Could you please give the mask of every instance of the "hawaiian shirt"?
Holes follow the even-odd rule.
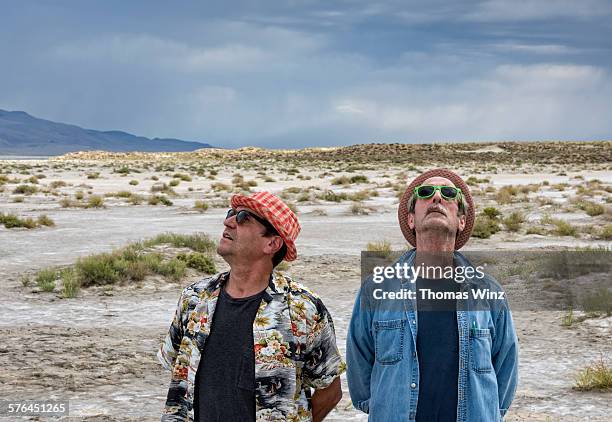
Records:
[[[333,321],[321,299],[305,287],[280,273],[274,272],[266,289],[254,320],[253,327],[255,362],[256,421],[312,421],[310,401],[312,390],[327,388],[346,368],[337,348]],[[165,368],[172,371],[171,381],[161,421],[193,421],[193,406],[195,379],[204,345],[210,332],[217,300],[222,286],[230,273],[221,273],[194,283],[185,288],[181,295],[173,321],[158,353],[158,358]]]

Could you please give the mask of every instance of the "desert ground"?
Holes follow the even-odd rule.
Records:
[[[0,396],[4,400],[70,400],[70,416],[60,420],[117,421],[159,420],[171,375],[158,364],[155,354],[172,318],[181,288],[211,272],[225,270],[227,266],[214,252],[214,243],[221,236],[223,219],[232,193],[265,190],[276,193],[296,208],[303,229],[297,243],[299,258],[280,269],[319,293],[333,316],[339,347],[344,354],[347,326],[360,280],[360,252],[368,248],[402,250],[408,247],[398,227],[397,212],[399,195],[418,173],[438,166],[453,169],[468,181],[476,205],[477,225],[464,251],[609,250],[612,246],[612,142],[596,142],[484,143],[417,145],[364,145],[348,147],[274,151],[254,148],[235,150],[204,149],[191,153],[126,153],[85,152],[56,157],[32,159],[0,158],[0,337]],[[600,362],[610,371],[612,348],[612,316],[599,312],[536,309],[517,309],[513,315],[520,342],[520,382],[507,421],[611,421],[612,387],[597,386],[578,388],[581,371]],[[326,421],[365,421],[368,417],[352,408],[344,375],[342,379],[343,399]],[[520,262],[500,276],[518,296],[531,276]],[[135,263],[122,252],[129,246],[152,259]],[[110,261],[100,276],[101,256]],[[531,278],[531,291],[540,280]]]

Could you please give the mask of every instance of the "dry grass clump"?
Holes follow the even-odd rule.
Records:
[[[36,274],[35,279],[37,285],[42,291],[49,292],[53,291],[55,287],[57,278],[57,270],[53,268],[48,268],[40,271]]]
[[[381,240],[367,243],[366,247],[366,251],[370,252],[374,252],[383,257],[387,258],[391,255],[392,251],[391,244],[388,240]]]
[[[608,224],[604,226],[603,226],[602,230],[599,236],[601,239],[608,240],[612,240],[612,224]]]
[[[187,266],[205,274],[213,274],[217,272],[216,266],[212,257],[199,252],[192,252],[187,254],[185,253],[181,253],[177,255],[177,259],[185,262]]]
[[[223,183],[216,182],[218,183],[212,183],[211,185],[211,189],[216,192],[227,191],[227,192],[231,192],[232,188],[228,185]]]
[[[573,388],[580,391],[603,390],[607,390],[612,389],[612,367],[605,362],[602,358],[592,364],[587,366],[578,373],[575,380],[575,384]]]
[[[571,225],[570,223],[564,220],[560,219],[551,219],[550,222],[554,227],[552,233],[559,236],[572,236],[577,237],[578,231],[576,227]]]
[[[14,194],[30,195],[34,194],[38,192],[38,188],[35,186],[31,185],[21,184],[14,188],[13,193]]]
[[[148,204],[151,205],[156,206],[154,205],[159,205],[160,203],[166,206],[172,206],[173,202],[167,197],[163,195],[151,195],[148,200]]]
[[[25,218],[18,217],[17,215],[11,214],[6,214],[0,213],[0,224],[3,224],[7,229],[16,228],[20,228],[33,229],[42,226],[46,226],[51,227],[55,225],[54,221],[49,217],[45,214],[41,215],[35,220],[29,217]]]
[[[187,174],[179,173],[175,173],[172,177],[176,179],[179,179],[186,182],[191,182],[192,180],[191,176]]]
[[[139,181],[134,179],[132,180],[130,180],[129,184],[133,186],[135,186],[139,184]]]
[[[605,209],[603,205],[594,202],[582,200],[574,201],[577,208],[586,212],[590,216],[596,216],[604,214]]]
[[[100,173],[98,172],[87,173],[87,179],[98,179],[100,177]]]
[[[492,207],[484,210],[488,210],[486,214],[483,209],[483,212],[476,216],[472,233],[472,236],[483,239],[486,239],[490,237],[501,230],[499,223],[500,219],[496,209]]]
[[[153,193],[164,193],[168,195],[175,196],[177,195],[175,191],[165,183],[156,183],[151,187],[150,191]]]
[[[86,208],[103,208],[105,207],[104,203],[104,199],[102,196],[98,195],[90,195],[87,200],[87,203],[83,206]]]
[[[364,183],[368,183],[368,179],[367,176],[363,175],[355,175],[350,177],[344,176],[337,177],[333,179],[332,178],[331,184],[334,185],[344,185]]]
[[[510,215],[502,219],[503,224],[508,231],[514,232],[518,232],[525,220],[524,215],[520,212],[512,212]]]
[[[204,211],[208,210],[209,206],[207,203],[201,200],[196,200],[193,208],[201,212],[206,212]]]
[[[23,203],[25,199],[23,196],[16,196],[12,198],[12,202],[15,203]]]
[[[349,209],[351,214],[356,215],[367,215],[370,213],[370,209],[362,204],[361,202],[353,202]]]
[[[345,193],[339,193],[335,192],[332,190],[327,190],[322,193],[317,195],[316,196],[317,199],[332,202],[341,202],[348,199],[348,195]]]
[[[51,182],[49,186],[53,189],[57,189],[58,188],[67,186],[67,184],[65,181],[61,180],[59,180]]]

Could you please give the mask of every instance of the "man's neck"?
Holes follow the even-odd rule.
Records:
[[[271,266],[261,267],[255,264],[245,265],[239,265],[233,264],[230,271],[229,278],[225,286],[226,293],[235,298],[240,298],[254,295],[262,291],[268,286],[270,277],[272,270]]]

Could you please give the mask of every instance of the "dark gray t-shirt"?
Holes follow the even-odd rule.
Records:
[[[194,411],[195,421],[218,422],[232,422],[255,421],[255,369],[252,326],[265,290],[253,296],[237,299],[230,296],[223,287],[220,292],[213,318],[210,334],[205,343],[195,380],[194,403]]]
[[[455,299],[422,299],[419,290],[424,289],[434,292],[455,292],[459,290],[459,286],[451,279],[428,279],[418,278],[416,282],[418,319],[417,349],[420,377],[419,393],[416,420],[418,422],[445,422],[456,421],[458,396],[459,337],[458,330]]]

